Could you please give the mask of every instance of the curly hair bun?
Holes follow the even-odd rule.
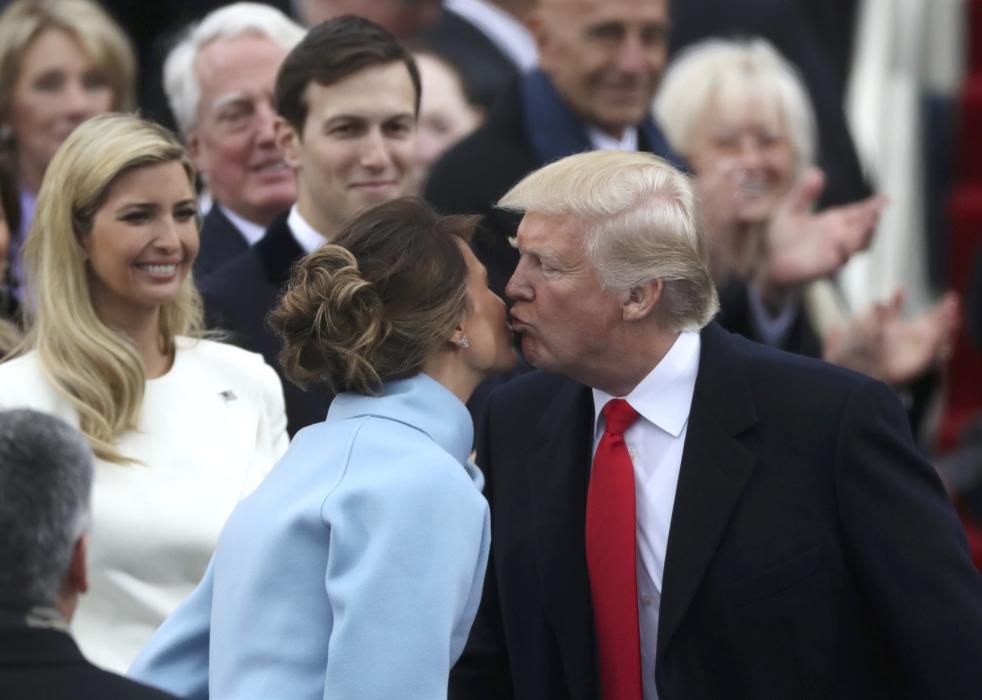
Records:
[[[363,278],[354,255],[343,246],[327,244],[302,259],[294,269],[290,283],[277,309],[271,313],[269,323],[282,337],[285,343],[279,359],[288,377],[301,386],[313,381],[325,381],[335,390],[351,388],[366,393],[377,393],[382,381],[372,362],[377,349],[389,333],[383,302],[375,285]]]

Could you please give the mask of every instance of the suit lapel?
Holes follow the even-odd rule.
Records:
[[[275,289],[280,290],[289,278],[292,267],[305,253],[297,242],[292,233],[287,222],[288,213],[284,213],[271,223],[263,237],[255,244],[254,250],[262,264],[268,281]]]
[[[669,535],[659,616],[658,657],[663,655],[694,597],[724,533],[728,522],[755,464],[755,458],[735,437],[757,422],[745,369],[726,334],[714,322],[703,331],[700,364],[690,416]]]
[[[585,556],[585,513],[594,417],[592,395],[588,388],[570,381],[564,383],[543,414],[537,433],[542,442],[530,465],[539,472],[533,482],[539,486],[534,492],[534,512],[537,555],[543,598],[547,614],[555,630],[569,689],[574,691],[583,690],[583,697],[595,697],[596,680],[590,595]]]

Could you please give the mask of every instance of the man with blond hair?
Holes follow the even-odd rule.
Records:
[[[727,333],[710,320],[719,305],[705,263],[692,190],[686,177],[650,153],[591,152],[568,157],[530,174],[503,197],[500,206],[523,213],[515,244],[521,258],[507,286],[514,328],[526,358],[539,369],[507,383],[491,396],[477,440],[477,462],[485,472],[492,511],[492,552],[480,611],[465,652],[452,673],[450,697],[529,700],[775,699],[817,697],[880,698],[975,698],[982,687],[982,581],[970,562],[961,528],[938,478],[913,445],[903,410],[891,390],[875,380],[813,360],[779,352]]]

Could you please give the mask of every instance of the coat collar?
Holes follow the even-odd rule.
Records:
[[[571,381],[564,381],[546,406],[534,434],[540,448],[530,463],[538,473],[529,483],[536,484],[533,513],[540,581],[546,612],[556,633],[568,686],[586,698],[598,697],[592,611],[584,544],[586,501],[592,450],[593,400],[590,388]]]
[[[268,281],[277,288],[281,288],[288,280],[294,263],[303,256],[304,252],[294,237],[287,223],[288,212],[284,212],[271,223],[262,239],[254,245],[252,249],[261,263]]]
[[[713,322],[701,332],[702,349],[669,534],[659,618],[658,641],[658,658],[663,655],[694,597],[728,524],[731,515],[755,466],[755,457],[737,437],[758,423],[744,360],[734,349],[729,335]]]
[[[339,394],[334,398],[328,413],[328,420],[339,420],[362,416],[376,416],[398,421],[423,432],[466,467],[473,443],[473,422],[464,404],[452,392],[423,372],[411,378],[385,382],[381,396],[370,396],[349,392]]]
[[[7,624],[0,624],[0,666],[20,666],[59,665],[81,663],[85,661],[76,643],[68,633],[59,629],[30,627],[26,624],[11,625]]]

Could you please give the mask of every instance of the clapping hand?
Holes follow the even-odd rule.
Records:
[[[826,209],[817,213],[813,211],[813,206],[824,186],[824,176],[819,169],[813,167],[807,169],[779,204],[771,218],[766,234],[764,257],[757,276],[757,283],[765,299],[774,298],[791,289],[833,274],[854,254],[868,247],[886,202],[882,195],[875,195],[855,203]]]

